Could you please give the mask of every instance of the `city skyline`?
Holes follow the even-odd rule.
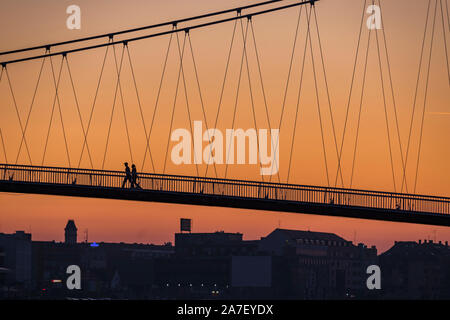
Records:
[[[89,229],[89,237],[96,241],[122,239],[132,242],[164,243],[164,235],[173,234],[181,217],[194,219],[194,229],[212,232],[222,228],[228,232],[241,231],[251,239],[256,239],[277,226],[296,229],[327,230],[353,240],[355,232],[358,239],[385,251],[397,240],[435,239],[444,241],[450,238],[449,228],[397,223],[285,213],[124,201],[0,193],[0,233],[32,229],[36,239],[59,239],[59,223],[70,218]],[[1,29],[13,31],[0,34],[1,51],[135,27],[242,5],[256,1],[211,1],[197,0],[187,5],[185,1],[133,1],[125,7],[122,1],[78,1],[83,13],[81,30],[68,30],[65,25],[67,2],[44,0],[37,4],[33,1],[25,1],[21,5],[9,0],[0,14]],[[383,8],[383,30],[386,34],[397,101],[401,141],[405,147],[411,113],[427,1],[381,1]],[[450,196],[449,148],[450,130],[448,112],[449,92],[446,81],[444,38],[438,14],[430,77],[430,89],[425,117],[424,138],[417,193]],[[341,138],[360,21],[364,2],[321,0],[316,5],[338,139]],[[379,77],[376,42],[373,37],[370,46],[368,71],[354,184],[354,188],[393,191]],[[298,8],[253,19],[273,125],[279,118],[291,47],[294,39]],[[299,133],[294,148],[293,159],[294,167],[289,177],[293,184],[326,185],[317,115],[311,60],[307,53]],[[227,24],[214,29],[191,33],[209,123],[213,123],[233,25]],[[153,109],[168,37],[130,45],[147,125]],[[84,55],[69,55],[79,96],[83,121],[87,120],[104,51],[100,50]],[[32,118],[33,122],[27,134],[34,160],[40,160],[52,96],[51,72],[47,61]],[[163,153],[175,85],[178,55],[175,40],[169,59],[167,87],[161,99],[161,113],[151,140],[158,173],[164,164]],[[97,118],[99,114],[110,112],[114,87],[114,58],[110,51],[105,78],[88,146],[93,149],[95,167],[101,167],[107,122]],[[295,104],[305,33],[305,28],[300,28],[292,88],[287,100],[286,122],[280,135],[280,175],[286,179]],[[140,172],[144,156],[145,140],[131,81],[130,65],[124,64],[124,89],[133,145],[134,159]],[[25,120],[40,62],[31,62],[27,65],[11,65],[9,72],[17,94],[20,116]],[[0,83],[0,96],[4,111],[0,123],[10,161],[15,160],[20,139],[14,107],[4,78]],[[105,163],[107,169],[122,170],[123,161],[131,162],[120,107],[117,107],[110,147]],[[64,70],[61,91],[67,102],[63,111],[72,140],[70,158],[76,162],[81,151],[82,135],[71,92],[70,83]],[[359,64],[348,135],[343,156],[344,180],[349,182],[362,70]],[[46,164],[68,166],[59,124],[57,120],[50,140]],[[323,80],[319,78],[321,106],[325,113],[326,142],[332,182],[336,173],[336,160]],[[229,85],[223,106],[232,108],[242,42],[239,23]],[[236,127],[248,128],[252,123],[248,85],[243,85],[239,108],[240,115]],[[187,55],[186,76],[191,84],[187,91],[192,94],[193,120],[203,120],[196,90],[192,62]],[[264,99],[259,90],[257,69],[254,60],[251,65],[258,116],[262,129],[268,127],[264,115]],[[257,179],[259,166],[237,166],[230,169],[231,177]],[[402,170],[398,143],[394,134],[393,139],[395,182],[400,186]],[[414,130],[407,182],[413,185],[418,133]],[[195,166],[176,166],[169,162],[170,173],[195,174]],[[224,130],[231,124],[231,111],[224,114],[217,128]],[[175,119],[174,128],[189,128],[186,114]],[[26,164],[28,160],[24,148],[18,157],[18,163]],[[86,153],[81,162],[82,167],[90,167]],[[368,30],[363,23],[363,42],[367,41]],[[148,157],[142,171],[151,171]],[[55,71],[59,68],[60,59],[54,57]],[[186,113],[181,97],[178,109]],[[22,19],[15,19],[12,13],[20,13]],[[120,56],[122,48],[116,47],[116,54]],[[254,48],[249,46],[249,54],[254,55]],[[0,151],[0,162],[4,162],[4,155]],[[301,22],[305,27],[305,10]],[[319,71],[319,55],[315,54]],[[317,38],[312,44],[317,49]],[[418,100],[423,101],[423,91]],[[213,175],[212,166],[208,172]],[[391,130],[395,127],[392,119]]]
[[[257,240],[245,240],[242,233],[223,232],[175,232],[175,242],[161,245],[117,242],[113,243],[104,242],[94,243],[76,242],[79,228],[73,220],[68,220],[64,229],[65,238],[63,242],[33,240],[31,234],[18,231],[12,234],[0,233],[0,297],[8,299],[66,299],[70,300],[161,299],[268,299],[359,299],[447,299],[449,294],[450,275],[448,266],[450,262],[450,248],[447,242],[421,241],[397,241],[385,252],[379,252],[376,247],[361,243],[355,244],[335,233],[276,228]],[[182,229],[188,229],[185,221],[180,221]]]

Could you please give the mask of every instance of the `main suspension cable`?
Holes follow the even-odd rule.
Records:
[[[235,17],[199,24],[183,28],[176,28],[172,30],[136,37],[118,41],[105,43],[84,47],[63,51],[50,54],[49,56],[61,55],[95,49],[123,43],[129,43],[135,41],[157,37],[174,33],[183,32],[207,27],[245,18],[247,18],[265,14],[308,4],[313,3],[320,0],[308,0],[310,1],[298,2],[280,7],[273,8],[244,15],[239,15]],[[44,58],[44,54],[35,56],[0,62],[0,64],[4,65]]]
[[[65,45],[74,43],[81,42],[115,36],[130,33],[151,29],[165,26],[176,25],[182,23],[206,18],[244,10],[267,5],[283,1],[285,0],[270,0],[262,2],[220,11],[209,13],[187,18],[170,21],[136,28],[128,29],[116,32],[98,35],[82,38],[60,42],[53,43],[26,48],[19,49],[2,52],[0,52],[0,55],[4,55],[29,51],[40,49]]]

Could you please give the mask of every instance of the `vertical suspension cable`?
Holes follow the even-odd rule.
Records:
[[[52,79],[54,80],[55,90],[55,95],[53,101],[50,119],[45,142],[41,165],[42,167],[44,164],[45,158],[48,145],[49,137],[51,131],[51,127],[53,122],[53,116],[55,111],[55,107],[58,100],[59,100],[58,91],[62,72],[63,60],[61,62],[60,69],[58,75],[58,80]],[[65,137],[65,130],[63,129],[66,148],[66,154],[69,155],[68,150],[68,149]],[[50,56],[50,60],[52,68],[52,77],[55,78],[54,75],[54,70],[52,61]],[[69,156],[68,157],[70,163],[70,158]]]
[[[298,91],[296,109],[293,131],[293,134],[291,142],[291,148],[289,154],[289,163],[288,167],[286,183],[289,183],[291,167],[293,154],[293,149],[294,147],[296,134],[298,117],[299,112],[300,100],[302,90],[304,75],[305,63],[306,59],[307,47],[310,34],[308,33],[307,32],[305,40],[305,44],[303,52],[303,56],[301,69],[300,80]]]
[[[385,94],[384,80],[382,68],[381,55],[378,36],[378,31],[375,31],[377,47],[380,76],[381,83],[382,89],[383,102],[385,114],[385,119],[386,123],[387,133],[389,149],[390,158],[392,173],[394,192],[396,192],[395,169],[394,170],[393,156],[391,142],[389,125],[387,107],[386,99]],[[371,2],[374,3],[374,1]]]
[[[155,105],[152,116],[152,118],[146,143],[148,147],[150,143],[150,139],[153,128],[154,123],[156,114],[158,108],[160,95],[164,78],[167,65],[168,57],[170,50],[172,40],[173,36],[173,33],[171,33],[168,46],[167,49],[163,67],[162,73],[158,90]],[[146,157],[146,152],[144,152],[144,156],[141,170],[145,169],[144,168]],[[155,173],[155,168],[152,157],[150,157],[151,163],[153,169]],[[172,28],[175,29],[175,26]]]
[[[236,93],[235,100],[233,115],[232,124],[232,130],[234,130],[234,125],[235,123],[238,100],[240,88],[242,75],[242,69],[243,69],[245,54],[244,56],[245,51],[244,47],[242,52],[240,68]],[[226,158],[226,162],[224,178],[228,177],[227,176],[228,169],[229,157],[230,152],[227,152]],[[246,42],[248,31],[248,20],[244,38],[244,42]],[[225,150],[230,151],[231,147],[232,139],[230,139],[228,147],[228,148]]]
[[[416,191],[418,176],[419,166],[423,134],[424,122],[426,107],[427,98],[428,92],[429,78],[431,66],[431,61],[433,48],[435,29],[436,16],[437,8],[438,5],[437,0],[434,2],[436,3],[435,8],[431,37],[430,52],[428,62],[427,75],[425,89],[425,93],[424,100],[422,117],[420,131],[418,152],[416,170],[414,184],[414,190],[413,188],[414,194]]]
[[[5,158],[5,163],[8,164],[8,160],[7,155],[6,148],[3,135],[1,128],[0,129],[0,136],[2,144],[2,146]],[[1,81],[1,77],[0,75],[0,79]]]
[[[175,113],[176,105],[178,94],[180,80],[181,76],[182,68],[182,59],[184,58],[184,54],[186,41],[186,33],[185,36],[183,43],[181,54],[180,64],[178,74],[176,85],[175,95],[174,100],[172,111],[170,126],[169,128],[166,149],[165,159],[164,161],[163,174],[165,174],[166,167],[167,163],[167,159],[170,141],[171,134],[173,126],[174,115]],[[179,42],[178,37],[177,38],[177,42]]]
[[[423,56],[425,47],[425,43],[428,26],[429,16],[431,4],[431,0],[429,0],[428,3],[424,31],[422,43],[420,56],[418,69],[418,73],[417,77],[415,90],[413,102],[412,112],[409,129],[409,133],[405,157],[405,170],[403,174],[402,183],[402,188],[403,190],[403,185],[406,181],[406,170],[408,161],[410,145],[412,133],[413,124],[415,115],[416,104],[417,100],[419,86],[419,82],[421,73]]]
[[[194,134],[192,125],[192,121],[189,102],[187,88],[184,71],[182,55],[179,40],[178,33],[177,36],[177,45],[180,58],[180,63],[182,79],[184,88],[186,105],[187,109],[188,117],[191,133],[191,137],[194,137]],[[196,154],[194,149],[193,155],[197,176],[199,176],[198,162],[201,162],[201,159],[196,159]],[[188,34],[189,31],[186,31],[185,34],[184,43],[186,43],[187,42]]]
[[[341,170],[342,162],[342,156],[345,139],[346,131],[347,126],[351,100],[355,78],[357,63],[358,59],[362,33],[367,0],[364,0],[363,8],[361,17],[360,26],[356,50],[354,63],[351,81],[348,99],[347,102],[345,118],[341,143],[339,151],[338,164],[336,175],[335,186],[337,185],[337,181],[339,170]]]
[[[128,58],[129,62],[134,85],[139,107],[141,119],[143,124],[144,133],[147,141],[145,153],[146,153],[148,149],[152,165],[153,172],[156,170],[153,166],[153,159],[151,151],[149,144],[149,136],[146,128],[145,119],[143,114],[141,102],[137,85],[137,83],[135,75],[131,57],[130,53],[129,48],[130,47],[126,46]]]
[[[19,147],[15,162],[17,165],[20,154],[24,140],[28,126],[30,118],[33,108],[35,100],[35,99],[39,85],[45,61],[46,58],[43,58],[38,75],[38,77],[34,91],[31,102],[27,117],[25,124],[24,130]],[[45,54],[49,53],[49,49],[46,49]]]
[[[62,56],[59,74],[58,79],[58,84],[56,83],[56,79],[54,71],[53,62],[52,57],[50,57],[50,63],[52,72],[52,76],[55,87],[55,94],[58,107],[63,134],[64,142],[65,142],[65,146],[68,162],[69,167],[71,167],[70,154],[68,144],[62,113],[60,100],[58,91],[59,89],[59,83],[62,72],[63,65],[64,59],[64,55]]]
[[[391,92],[393,103],[394,114],[397,134],[399,146],[402,165],[403,172],[405,175],[406,168],[406,164],[404,160],[403,149],[400,132],[399,125],[397,108],[394,91],[393,84],[392,75],[391,71],[389,55],[387,47],[386,32],[385,34],[384,20],[383,22],[383,28],[382,28],[384,43],[386,57],[387,61],[388,73],[390,84]],[[380,10],[381,18],[382,16],[381,2],[382,1],[378,0]],[[406,180],[405,182],[405,187],[407,193],[408,191],[408,186]],[[401,187],[400,192],[403,192],[403,182]]]
[[[83,154],[84,153],[84,149],[87,144],[87,138],[88,136],[95,107],[102,78],[106,60],[109,49],[110,46],[107,46],[105,52],[99,77],[97,84],[96,91],[94,96],[93,103],[91,109],[85,137],[83,143],[81,152],[77,167],[78,168],[80,168],[81,163]],[[109,42],[113,41],[110,37]]]
[[[288,71],[288,74],[285,87],[282,106],[281,110],[280,119],[278,127],[281,133],[281,131],[283,117],[286,104],[287,96],[290,80],[293,62],[298,35],[299,25],[300,25],[302,9],[302,5],[299,10],[294,40],[291,55]],[[276,141],[274,151],[276,153],[278,149],[278,141]],[[290,168],[288,171],[287,182],[289,179],[289,174]]]
[[[114,45],[113,47],[113,52],[115,64],[115,68],[117,73],[118,79],[118,88],[120,96],[123,114],[124,119],[125,129],[127,137],[128,144],[131,161],[134,165],[134,161],[132,151],[131,143],[129,133],[128,124],[125,109],[123,94],[121,82],[119,78],[120,78],[120,74],[118,69],[116,52],[115,47]],[[123,51],[128,46],[126,42],[123,45]]]
[[[222,103],[224,91],[225,86],[230,62],[231,55],[234,41],[236,28],[237,26],[237,20],[235,20],[230,46],[228,53],[226,66],[220,94],[218,106],[215,119],[215,123],[213,131],[213,136],[215,136],[216,128],[217,128],[218,120]],[[210,149],[210,152],[208,156],[208,162],[209,162],[212,155],[212,151]],[[205,176],[206,178],[207,174],[209,166],[207,166],[205,172]]]
[[[5,145],[2,132],[1,127],[0,130],[0,135],[3,149],[5,157],[5,163],[8,164],[7,156],[6,151]],[[3,76],[4,68],[4,67],[2,66],[0,74],[0,84]]]
[[[67,56],[65,56],[66,64],[67,69],[72,88],[79,118],[83,134],[83,136],[86,141],[86,147],[90,163],[92,169],[94,169],[92,158],[88,143],[87,144],[87,139],[86,135],[87,135],[83,122],[79,104],[73,79]]]
[[[18,118],[21,131],[21,132],[24,137],[24,129],[22,123],[22,122],[18,108],[17,102],[15,96],[7,67],[5,65],[4,67],[9,86],[11,95],[13,100],[14,107],[15,107],[16,114]],[[28,158],[30,162],[30,165],[32,165],[32,161],[26,138],[24,138],[24,142],[26,149]]]
[[[260,167],[262,170],[262,166],[260,154],[261,154],[259,142],[258,129],[256,117],[253,93],[251,82],[251,78],[247,51],[246,39],[244,39],[244,32],[242,20],[240,20],[241,29],[243,41],[244,51],[248,81],[250,94],[251,103],[251,107],[253,116],[254,124],[256,131],[257,148],[258,152],[258,156]],[[249,25],[251,25],[251,18],[249,17],[247,21],[247,32],[249,28]],[[261,175],[261,178],[263,182],[264,180],[264,175]]]
[[[208,124],[205,110],[203,98],[202,94],[201,89],[198,72],[196,63],[192,44],[190,35],[188,32],[187,36],[189,43],[192,59],[194,68],[199,95],[201,103],[202,112],[205,123],[206,128],[208,135],[208,139],[211,143],[211,136],[210,136]],[[218,177],[216,165],[214,161],[214,165],[215,175],[217,179]],[[212,146],[210,149],[210,154],[212,154]],[[206,168],[205,170],[205,178],[206,176]]]
[[[352,165],[351,170],[351,174],[349,188],[352,188],[353,184],[354,170],[356,162],[356,157],[357,149],[359,138],[360,125],[361,119],[363,101],[364,95],[364,91],[366,82],[366,78],[368,61],[369,50],[370,46],[370,42],[372,30],[369,30],[367,46],[365,57],[362,85],[360,100],[359,108],[357,125],[355,143],[354,147]]]
[[[449,62],[447,44],[447,38],[445,29],[444,18],[443,9],[442,0],[439,0],[440,3],[442,23],[443,37],[444,46],[445,50],[446,64],[448,77],[449,87],[450,85],[450,75]],[[450,33],[450,30],[449,31]]]
[[[252,35],[255,51],[258,69],[259,73],[259,77],[261,85],[263,95],[263,99],[266,113],[266,116],[268,124],[271,137],[271,147],[275,144],[273,140],[272,131],[268,106],[265,89],[263,80],[261,64],[260,62],[256,39],[252,20],[250,20],[250,27]],[[271,181],[273,173],[273,169],[274,165],[272,163],[270,178],[269,177],[269,182]],[[277,170],[278,183],[279,182],[281,182],[279,170]],[[274,157],[275,166],[277,169],[279,165],[276,161],[276,157]]]
[[[445,0],[446,5],[446,9],[447,21],[449,31],[450,33],[450,18],[448,6],[448,0]]]
[[[329,89],[325,66],[324,57],[319,30],[316,11],[313,4],[312,9],[314,13],[314,17],[319,47],[322,65],[327,96],[328,104],[329,111],[331,120],[333,136],[335,145],[336,154],[339,162],[340,162],[340,154],[339,154],[337,138],[334,119]],[[338,169],[341,179],[341,186],[344,187],[344,183],[342,169],[339,165]],[[337,182],[337,177],[336,180]]]
[[[116,82],[114,97],[113,102],[110,119],[107,135],[105,149],[103,157],[102,166],[102,171],[104,168],[105,163],[106,159],[106,156],[108,148],[110,135],[111,131],[113,118],[114,114],[117,96],[118,90],[120,83],[120,76],[122,68],[124,53],[125,46],[122,47],[122,52],[120,62],[117,79],[117,84]],[[114,52],[114,47],[113,50]]]
[[[312,65],[314,78],[317,107],[321,132],[322,142],[323,152],[325,165],[327,182],[328,188],[330,185],[329,174],[327,158],[326,153],[325,137],[324,136],[322,118],[320,108],[320,102],[319,97],[317,80],[314,59],[314,55],[312,45],[311,35],[310,34],[309,39],[310,49]],[[311,7],[310,12],[310,13],[308,17],[308,27],[307,32],[310,33],[310,18],[312,9]]]

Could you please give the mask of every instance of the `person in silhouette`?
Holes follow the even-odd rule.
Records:
[[[127,181],[129,181],[131,185],[131,188],[133,185],[132,178],[130,169],[127,162],[124,163],[125,167],[125,174],[126,174],[122,184],[122,188],[124,188]]]
[[[138,177],[136,168],[135,164],[132,164],[132,170],[131,177],[132,179],[131,183],[132,187],[136,187],[140,189],[141,189],[140,185],[137,182]]]

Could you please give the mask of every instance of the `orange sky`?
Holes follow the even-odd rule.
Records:
[[[254,212],[242,210],[103,200],[0,194],[0,232],[12,232],[18,229],[32,230],[34,239],[62,239],[62,230],[68,218],[74,218],[80,230],[89,229],[89,239],[97,241],[171,242],[180,216],[194,218],[194,231],[201,232],[220,230],[243,232],[246,239],[260,238],[278,227],[334,232],[351,240],[361,241],[385,251],[395,240],[414,240],[430,237],[448,241],[450,230],[436,227],[290,214]],[[0,51],[93,35],[160,22],[243,5],[254,1],[181,0],[161,1],[130,0],[126,2],[114,0],[77,1],[82,13],[81,30],[68,30],[65,24],[67,7],[73,1],[7,1],[0,14]],[[433,52],[417,193],[450,196],[449,144],[450,100],[441,19],[438,14]],[[426,0],[384,0],[381,4],[393,78],[402,144],[406,146],[427,4]],[[338,141],[341,140],[363,0],[321,0],[316,6]],[[375,35],[372,33],[356,166],[352,187],[393,191]],[[253,18],[253,22],[272,127],[278,127],[298,12],[296,8]],[[326,180],[311,61],[308,47],[292,166],[289,182],[326,186]],[[233,26],[233,22],[190,32],[209,127],[213,127]],[[147,130],[150,124],[168,41],[168,36],[129,43]],[[155,123],[150,142],[157,172],[162,171],[178,69],[178,48],[173,41]],[[115,85],[114,57],[110,49],[89,135],[89,143],[95,167],[101,168]],[[34,165],[41,162],[54,92],[50,63],[46,60],[26,135]],[[83,121],[87,123],[105,48],[68,56],[74,78]],[[280,138],[280,173],[282,180],[286,180],[307,21],[303,12]],[[145,150],[145,137],[129,65],[125,55],[121,81],[134,161],[140,170]],[[60,88],[61,109],[68,139],[71,164],[76,167],[81,150],[83,136],[67,72],[64,65]],[[28,112],[41,61],[14,64],[8,67],[23,123]],[[0,102],[2,106],[0,125],[5,140],[9,163],[15,161],[20,141],[20,129],[7,83],[4,77],[0,83]],[[363,66],[361,62],[369,31],[364,27],[360,54],[343,155],[344,184],[350,177]],[[242,48],[242,34],[238,25],[218,128],[224,131],[231,126]],[[337,161],[316,35],[313,31],[313,45],[330,178],[334,182]],[[124,160],[130,160],[121,103],[117,99],[109,148],[105,164],[105,169],[120,169]],[[268,128],[253,44],[248,42],[249,64],[258,128]],[[44,165],[68,166],[57,108]],[[184,63],[192,120],[204,120],[190,50],[187,45]],[[254,126],[245,64],[235,127],[247,129]],[[419,127],[424,95],[424,78],[419,92],[408,166],[408,186],[413,184],[417,153]],[[401,163],[390,92],[386,90],[396,177],[396,183],[401,184]],[[227,177],[259,180],[258,166],[230,166]],[[189,128],[183,89],[181,84],[173,128]],[[166,173],[195,174],[194,165],[176,166],[169,159]],[[17,163],[29,163],[23,148]],[[91,167],[85,152],[81,167]],[[55,72],[59,71],[60,57],[54,57]],[[387,68],[383,59],[383,71],[387,90]],[[153,171],[146,155],[145,171]],[[218,166],[218,175],[224,175],[224,166]],[[116,47],[118,59],[123,48]],[[0,163],[6,160],[0,151]],[[429,44],[424,52],[428,58]]]

